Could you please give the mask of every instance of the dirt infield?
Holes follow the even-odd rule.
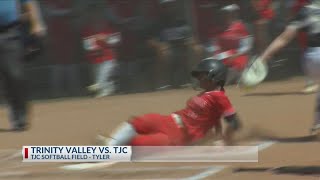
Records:
[[[304,86],[303,78],[295,78],[290,80],[279,82],[265,83],[258,88],[246,94],[233,87],[228,87],[227,92],[245,125],[238,138],[242,140],[266,140],[266,137],[281,140],[259,153],[259,163],[242,163],[228,164],[220,163],[216,164],[212,163],[120,163],[107,168],[77,172],[62,171],[58,167],[62,164],[36,163],[21,163],[21,146],[26,145],[86,145],[93,144],[95,136],[99,133],[106,134],[112,130],[119,122],[127,120],[129,116],[153,112],[167,114],[184,106],[186,100],[197,92],[190,89],[176,90],[141,94],[114,96],[101,99],[91,99],[85,98],[33,103],[33,125],[30,131],[22,133],[0,132],[0,179],[106,179],[197,179],[246,180],[257,179],[261,180],[278,179],[284,180],[319,179],[316,175],[297,175],[291,174],[281,175],[270,172],[252,172],[232,173],[234,167],[267,167],[272,168],[289,165],[301,166],[314,165],[320,166],[320,141],[306,138],[297,138],[307,135],[312,122],[315,99],[315,95],[302,95],[297,92]],[[0,115],[1,119],[0,124],[3,129],[8,128],[7,115],[5,109],[1,108]]]

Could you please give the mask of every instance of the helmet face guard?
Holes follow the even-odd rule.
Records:
[[[192,71],[191,73],[192,77],[196,78],[198,77],[200,73],[206,73],[208,79],[213,81],[215,82],[222,87],[223,87],[226,81],[227,75],[227,68],[222,62],[212,58],[208,58],[210,59],[205,59],[200,62]]]

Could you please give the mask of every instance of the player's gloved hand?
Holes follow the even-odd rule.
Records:
[[[267,77],[268,73],[268,67],[264,60],[259,57],[258,58],[254,58],[252,59],[252,63],[243,71],[240,82],[241,86],[246,88],[251,87],[257,86],[259,84]]]

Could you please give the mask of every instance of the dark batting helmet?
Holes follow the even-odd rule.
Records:
[[[208,58],[203,60],[195,66],[191,72],[191,74],[193,77],[197,77],[198,74],[204,72],[208,74],[208,78],[213,81],[215,82],[222,87],[225,85],[226,80],[227,76],[227,72],[228,72],[227,68],[222,62],[212,58]]]

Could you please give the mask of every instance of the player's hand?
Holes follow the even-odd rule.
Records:
[[[203,53],[204,52],[204,48],[200,45],[199,44],[195,44],[194,46],[193,44],[193,50],[197,55],[198,53],[198,55]]]
[[[47,30],[45,26],[38,24],[34,25],[31,27],[31,34],[38,37],[42,37],[46,35]]]
[[[160,43],[157,48],[158,53],[160,57],[165,58],[167,58],[169,55],[169,51],[170,53],[168,44],[164,43]]]

